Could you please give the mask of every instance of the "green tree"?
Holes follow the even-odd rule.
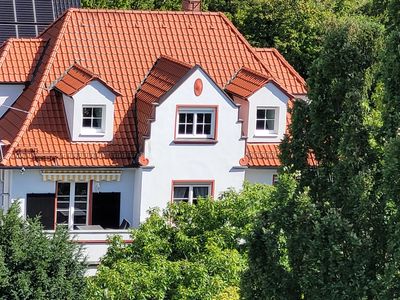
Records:
[[[390,1],[388,8],[388,36],[385,49],[383,74],[385,86],[384,107],[384,124],[382,132],[385,145],[385,152],[383,168],[383,194],[387,201],[388,222],[390,226],[388,248],[388,260],[386,267],[382,292],[381,297],[387,299],[396,299],[400,298],[400,276],[399,272],[400,264],[400,184],[399,176],[400,170],[400,111],[400,94],[398,90],[400,79],[400,71],[399,66],[400,54],[399,50],[400,34],[400,23],[399,19],[400,5],[397,1]]]
[[[38,220],[23,221],[19,215],[19,205],[13,205],[7,214],[0,214],[0,299],[10,300],[15,299],[83,299],[85,284],[84,276],[85,268],[81,254],[76,244],[72,243],[66,230],[59,229],[50,238],[44,231]]]
[[[171,205],[161,216],[158,211],[153,211],[148,219],[139,228],[132,231],[133,244],[125,245],[115,238],[98,271],[97,275],[89,280],[89,299],[227,299],[238,299],[240,278],[246,266],[247,246],[246,242],[248,234],[252,231],[256,217],[262,209],[268,209],[272,187],[257,185],[245,185],[243,190],[240,194],[230,191],[224,194],[221,200],[202,199],[195,205],[189,205],[185,203]]]
[[[273,209],[264,213],[251,244],[249,271],[243,283],[245,296],[249,299],[260,298],[295,299],[327,299],[331,298],[350,299],[377,298],[386,261],[387,232],[385,202],[380,192],[381,164],[382,149],[379,145],[380,116],[379,95],[381,84],[378,79],[382,47],[383,27],[369,19],[360,17],[337,20],[326,33],[319,56],[310,71],[310,104],[298,103],[294,106],[293,121],[290,130],[291,136],[286,138],[282,146],[282,159],[285,169],[275,197],[281,202]],[[266,268],[279,268],[284,279],[283,283],[273,276],[264,281]],[[318,161],[318,166],[311,168],[306,162],[311,152]],[[267,247],[273,250],[261,251]]]

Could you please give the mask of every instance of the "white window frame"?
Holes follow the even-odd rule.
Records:
[[[89,186],[90,182],[71,182],[57,181],[56,183],[57,187],[59,183],[69,183],[70,185],[69,200],[69,205],[68,209],[59,209],[58,206],[59,196],[58,191],[58,186],[57,189],[56,199],[57,197],[56,205],[57,205],[55,213],[55,222],[56,226],[63,226],[65,225],[61,223],[58,223],[57,216],[57,215],[59,211],[68,210],[68,224],[64,224],[66,225],[67,225],[69,230],[73,230],[75,225],[74,221],[75,211],[75,196],[76,184],[83,183],[87,184],[86,206],[86,217],[85,224],[77,224],[80,225],[88,225],[89,215],[89,200],[90,194],[89,196],[90,191]]]
[[[105,133],[106,111],[106,106],[104,105],[95,105],[83,104],[81,110],[81,115],[82,113],[81,120],[81,133],[84,135],[102,135]],[[86,108],[101,108],[101,126],[100,128],[90,127],[85,127],[83,124],[84,117],[83,114],[83,110]],[[93,119],[93,116],[90,118]]]
[[[255,135],[258,136],[267,136],[271,135],[275,136],[278,134],[279,122],[279,107],[261,106],[257,106],[256,108],[255,121]],[[257,121],[261,119],[258,119],[257,114],[258,116],[258,111],[262,109],[263,110],[273,110],[274,112],[274,128],[272,129],[257,129]],[[270,120],[270,119],[265,118],[261,120],[265,120],[263,121]]]
[[[176,121],[176,131],[175,135],[177,139],[215,139],[216,113],[216,108],[189,108],[181,107],[183,108],[178,108],[177,112]],[[197,134],[196,132],[198,123],[197,122],[197,115],[202,113],[207,114],[211,114],[211,121],[210,134]],[[191,113],[193,114],[193,134],[185,134],[179,133],[180,117],[181,112],[186,114]]]
[[[208,189],[208,197],[212,197],[212,183],[174,183],[172,189],[172,202],[175,203],[183,202],[187,199],[185,198],[175,198],[175,189],[176,187],[180,187],[189,188],[189,191],[187,201],[188,199],[188,204],[192,205],[194,200],[193,193],[194,188],[199,187],[207,187]]]

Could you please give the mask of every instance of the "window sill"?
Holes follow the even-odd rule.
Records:
[[[79,136],[84,137],[92,136],[101,137],[105,135],[105,132],[92,132],[88,131],[86,132],[81,132]]]
[[[211,139],[210,139],[176,139],[172,142],[175,144],[215,144],[219,141]]]
[[[278,136],[278,134],[276,133],[257,133],[252,136],[255,138],[277,138]]]

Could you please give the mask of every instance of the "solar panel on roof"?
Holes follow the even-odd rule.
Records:
[[[37,23],[50,23],[54,20],[54,16],[53,7],[52,1],[46,0],[35,0],[35,7],[36,17]]]
[[[14,10],[13,5],[13,0],[3,0],[1,1],[0,2],[0,22],[15,22]]]
[[[80,7],[80,0],[0,0],[0,46],[7,38],[14,37],[32,37],[43,31],[44,29],[67,9],[71,7]]]

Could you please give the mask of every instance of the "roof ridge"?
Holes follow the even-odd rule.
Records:
[[[49,66],[52,65],[56,55],[49,55],[48,62],[39,83],[27,115],[23,123],[14,140],[8,149],[6,154],[1,162],[3,165],[7,163],[13,153],[14,150],[18,145],[20,141],[26,132],[27,129],[31,123],[34,115],[34,112],[38,109],[38,105],[36,105],[40,96],[39,90],[43,88],[44,84],[44,78],[47,78],[48,74],[50,70]],[[71,18],[71,13],[67,12],[62,15],[62,17],[66,19],[64,21],[57,37],[53,48],[52,53],[56,52],[60,44],[65,33],[67,27],[66,25]],[[41,36],[56,24],[54,21],[40,36]],[[61,20],[61,17],[57,21],[57,22]]]
[[[141,10],[121,9],[117,9],[97,8],[93,9],[89,8],[75,8],[73,7],[68,9],[67,8],[66,12],[70,11],[73,12],[82,12],[109,13],[113,13],[136,14],[144,14],[142,13],[151,14],[180,14],[178,15],[186,14],[190,14],[197,15],[201,14],[206,15],[217,15],[222,12],[204,11],[189,11],[167,10]]]
[[[179,64],[182,66],[186,67],[190,69],[194,67],[195,65],[179,60],[171,56],[163,54],[161,54],[158,58],[154,64],[155,64],[161,59],[166,59],[174,63]]]
[[[1,45],[0,50],[1,50],[0,55],[0,68],[4,62],[7,55],[12,45],[12,43],[8,40],[7,40]]]
[[[267,81],[276,79],[273,76],[269,77],[268,77],[262,73],[245,66],[243,66],[238,72],[238,74],[241,70],[249,72],[254,74],[265,79]]]
[[[248,49],[254,56],[256,59],[264,68],[269,74],[270,75],[274,78],[268,67],[264,61],[259,57],[254,49],[254,47],[250,45],[250,44],[245,38],[242,33],[238,30],[230,20],[224,13],[220,12],[219,13],[223,19],[235,33],[241,41]]]

